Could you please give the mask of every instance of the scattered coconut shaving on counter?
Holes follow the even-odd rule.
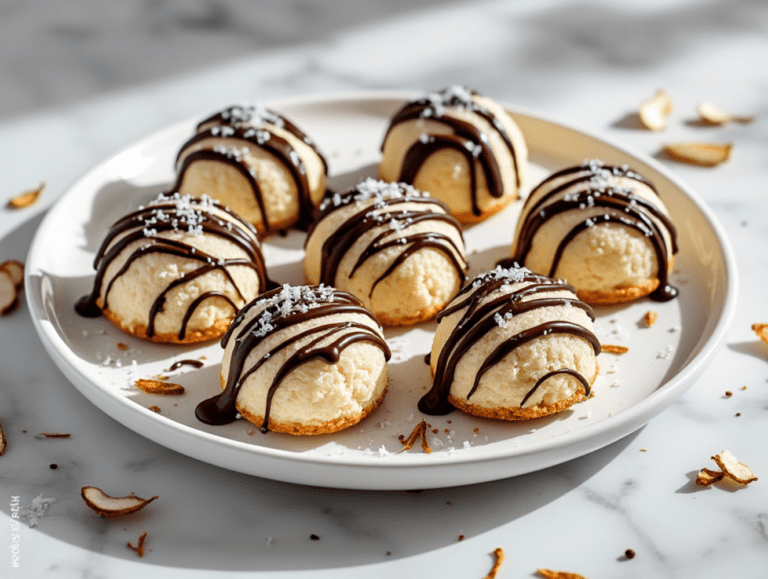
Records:
[[[694,142],[682,142],[680,143],[667,144],[663,146],[663,151],[671,157],[676,160],[701,166],[710,167],[716,166],[729,160],[733,144],[704,143]]]
[[[700,119],[707,123],[715,125],[725,124],[730,122],[745,123],[751,123],[756,119],[755,115],[738,115],[726,112],[710,101],[706,101],[698,104],[697,111]]]
[[[42,518],[50,505],[56,502],[56,499],[52,498],[43,498],[42,493],[33,499],[31,503],[20,511],[20,517],[27,520],[29,528],[34,528],[38,526],[40,518]]]
[[[726,478],[728,478],[738,483],[746,486],[750,483],[758,480],[752,471],[746,464],[740,462],[729,450],[725,450],[711,457],[721,470],[720,471],[704,468],[698,473],[695,483],[700,486],[709,486]]]
[[[768,343],[768,324],[762,323],[756,323],[751,326],[752,329],[762,341]]]
[[[504,560],[504,552],[502,548],[497,548],[492,552],[495,557],[495,561],[493,566],[491,570],[484,579],[495,579],[497,575]]]
[[[638,113],[639,118],[642,124],[647,128],[654,131],[659,131],[664,130],[667,126],[668,119],[673,109],[673,103],[670,96],[663,89],[659,89],[655,95],[641,104]]]
[[[555,571],[547,569],[539,568],[537,572],[540,576],[546,579],[586,579],[585,577],[579,574],[575,573],[560,571]]]
[[[620,355],[626,353],[629,349],[628,347],[619,345],[603,344],[601,346],[601,352],[615,354]]]
[[[130,541],[126,542],[127,547],[135,551],[138,557],[143,557],[144,553],[144,544],[148,533],[144,532],[139,538],[136,547],[133,546]]]
[[[38,439],[43,439],[47,438],[52,439],[59,439],[70,438],[72,434],[66,433],[42,432],[34,437]]]
[[[5,452],[7,448],[7,443],[2,427],[1,423],[0,425],[0,456],[2,456]]]
[[[10,209],[18,209],[25,208],[34,204],[38,199],[40,195],[46,187],[46,183],[43,182],[36,188],[25,191],[18,195],[10,199],[7,203],[6,207]]]
[[[654,325],[658,318],[658,314],[657,313],[652,311],[648,311],[644,316],[644,320],[646,327],[650,327]]]
[[[135,383],[136,387],[147,393],[163,395],[181,395],[185,393],[184,387],[178,384],[159,381],[160,380],[142,379],[138,379]]]
[[[91,486],[86,486],[81,489],[81,495],[87,506],[100,515],[107,517],[122,516],[132,513],[141,509],[159,497],[156,495],[148,499],[143,499],[132,494],[125,497],[111,497],[98,488]]]
[[[431,448],[427,439],[426,434],[427,424],[423,419],[414,429],[407,439],[402,435],[398,435],[398,439],[403,445],[403,452],[410,450],[413,446],[418,438],[420,438],[422,449],[427,453],[431,453]]]

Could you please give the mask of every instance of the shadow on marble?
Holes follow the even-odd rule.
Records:
[[[727,347],[732,351],[751,356],[761,360],[768,360],[768,352],[766,352],[766,347],[763,342],[756,338],[756,339],[752,341],[732,343],[727,344]]]

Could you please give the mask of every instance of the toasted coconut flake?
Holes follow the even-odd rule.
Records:
[[[644,316],[644,320],[646,327],[651,327],[656,322],[658,318],[658,314],[657,313],[652,311],[648,311]]]
[[[757,334],[760,339],[768,344],[768,324],[762,323],[756,323],[751,326],[753,331]]]
[[[133,546],[130,541],[126,542],[127,547],[128,547],[136,552],[138,557],[143,557],[144,553],[144,544],[148,533],[144,532],[139,538],[136,547]]]
[[[156,405],[153,405],[149,407],[150,410],[156,413],[160,413],[161,412],[161,408],[160,407]]]
[[[724,472],[704,468],[699,472],[695,481],[697,485],[702,486],[709,486],[723,479],[724,475]]]
[[[626,353],[629,349],[628,347],[619,345],[603,344],[601,346],[601,352],[615,354],[620,355]]]
[[[40,195],[46,187],[46,183],[42,182],[37,188],[28,190],[10,199],[7,203],[7,207],[11,209],[18,209],[27,207],[35,203],[38,199]]]
[[[756,117],[753,115],[738,115],[726,112],[710,101],[706,101],[698,104],[697,111],[700,118],[704,121],[711,124],[719,125],[731,122],[748,123],[754,121]]]
[[[0,269],[4,270],[8,273],[15,285],[17,290],[20,291],[23,289],[24,273],[24,267],[23,263],[17,260],[7,260],[0,264]]]
[[[490,572],[486,575],[485,579],[495,579],[497,575],[504,560],[504,552],[502,548],[496,548],[493,552],[495,559],[494,564]]]
[[[2,429],[2,425],[0,423],[0,456],[2,456],[5,452],[7,448],[7,442],[4,433]]]
[[[413,446],[418,438],[420,438],[422,449],[427,453],[431,453],[431,448],[427,439],[426,434],[427,424],[423,419],[414,429],[407,439],[403,435],[399,435],[398,439],[403,445],[403,452],[410,450]]]
[[[72,434],[66,433],[41,432],[35,437],[39,439],[48,438],[56,439],[57,438],[70,438]]]
[[[652,98],[644,101],[639,108],[639,117],[642,124],[647,128],[654,131],[660,131],[666,128],[669,116],[673,109],[673,104],[669,95],[661,88]]]
[[[537,572],[540,576],[546,579],[586,579],[582,575],[574,573],[561,571],[551,571],[553,570],[538,568]]]
[[[101,489],[91,486],[86,486],[81,489],[81,495],[86,504],[94,511],[100,515],[109,517],[126,515],[139,510],[157,498],[159,497],[156,495],[149,499],[143,499],[132,494],[125,497],[112,497],[104,493]]]
[[[134,383],[137,387],[145,392],[152,394],[169,395],[181,395],[185,393],[184,387],[178,384],[165,382],[157,380],[145,379],[139,379]]]
[[[723,163],[729,159],[733,144],[704,143],[696,142],[682,142],[664,145],[663,150],[671,157],[677,160],[701,166],[711,167]]]
[[[725,450],[712,457],[712,458],[722,470],[724,475],[739,483],[746,485],[757,480],[757,478],[747,465],[738,461],[734,455],[727,450]]]
[[[18,290],[9,272],[4,269],[0,269],[0,315],[5,315],[11,312],[18,304]]]

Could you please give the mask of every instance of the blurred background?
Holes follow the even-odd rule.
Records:
[[[549,0],[530,1],[392,0],[259,0],[0,0],[0,120],[67,104],[130,88],[141,88],[206,70],[215,83],[217,68],[247,63],[251,79],[236,89],[264,93],[266,97],[310,91],[356,88],[434,88],[449,82],[463,82],[497,98],[532,106],[555,90],[567,96],[570,90],[557,82],[562,73],[576,84],[578,71],[605,67],[619,81],[629,77],[642,79],[642,72],[665,61],[682,63],[714,44],[734,39],[754,43],[755,61],[727,62],[727,49],[721,61],[712,61],[710,70],[669,67],[670,78],[711,82],[715,90],[737,92],[739,71],[764,65],[767,48],[768,3],[764,0],[644,0],[640,2]],[[670,81],[669,77],[648,81],[648,91]],[[483,54],[493,53],[494,67],[482,67]]]

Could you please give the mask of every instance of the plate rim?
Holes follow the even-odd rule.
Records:
[[[488,481],[533,471],[576,458],[619,440],[644,425],[690,388],[721,347],[735,315],[738,292],[738,278],[735,254],[722,226],[709,206],[671,170],[652,157],[601,133],[541,112],[499,101],[512,114],[552,125],[591,139],[647,165],[660,174],[691,200],[707,221],[719,243],[725,279],[722,306],[709,336],[696,342],[689,357],[678,371],[646,397],[629,407],[596,423],[558,438],[553,448],[550,438],[516,450],[515,458],[548,455],[573,447],[590,447],[564,459],[544,461],[542,465],[509,475],[486,478],[476,477],[469,481],[447,484],[435,483],[432,488]],[[29,292],[28,302],[34,326],[47,352],[66,377],[85,397],[113,419],[156,443],[201,461],[258,476],[266,476],[251,469],[239,469],[191,454],[185,450],[150,437],[145,430],[175,431],[182,439],[201,438],[208,445],[223,445],[231,452],[247,454],[273,461],[302,465],[316,465],[332,469],[395,470],[431,469],[435,464],[453,467],[509,460],[509,448],[497,448],[459,458],[450,457],[427,464],[418,459],[395,463],[372,460],[367,456],[348,455],[328,456],[289,452],[282,449],[259,446],[227,438],[179,423],[136,404],[118,393],[101,387],[87,377],[77,373],[75,368],[55,346],[56,338],[65,349],[67,345],[54,329],[50,331],[43,323],[48,320],[40,292]],[[194,122],[197,116],[167,125],[131,142],[84,172],[70,184],[46,211],[28,251],[26,263],[34,266],[42,231],[55,219],[55,212],[65,198],[75,194],[82,184],[124,154]],[[266,105],[277,109],[310,104],[394,100],[406,101],[424,92],[395,90],[364,90],[296,95],[265,101]],[[376,485],[371,480],[369,484],[339,484],[337,488],[355,488],[369,490],[394,490],[413,486]],[[108,403],[129,410],[130,419],[119,418],[104,408]],[[32,277],[44,273],[27,266],[24,277],[28,288],[38,288]],[[318,484],[307,480],[273,476],[266,477],[304,484]],[[595,444],[607,431],[613,434],[609,440]],[[95,387],[95,391],[85,392],[83,382]]]

